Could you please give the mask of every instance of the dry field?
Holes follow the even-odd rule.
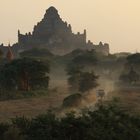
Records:
[[[55,109],[57,112],[59,109],[61,110],[62,103],[64,98],[68,96],[68,90],[66,82],[66,80],[58,80],[56,81],[51,83],[51,88],[54,90],[52,90],[45,96],[31,98],[15,100],[3,101],[0,102],[0,122],[3,121],[7,121],[14,117],[19,116],[33,117],[40,114],[45,113],[46,113],[48,109]],[[135,92],[121,91],[116,91],[114,92],[110,92],[110,94],[108,94],[107,98],[117,97],[120,98],[121,103],[125,109],[131,112],[138,113],[140,114],[140,91]],[[84,105],[91,104],[95,104],[96,100],[96,96],[95,91],[94,92],[87,96],[86,98],[86,102],[84,102]],[[110,87],[111,84],[110,83],[104,86],[106,87]],[[107,88],[106,91],[109,91]]]
[[[125,110],[129,111],[127,112],[137,113],[135,114],[140,114],[140,91],[115,91],[110,94],[111,99],[112,97],[116,97],[120,100],[121,104]]]
[[[75,110],[76,111],[79,107],[69,109],[65,109],[62,107],[63,99],[68,96],[70,95],[65,85],[59,82],[59,88],[55,88],[49,92],[49,94],[45,96],[37,97],[32,98],[15,100],[3,101],[0,102],[0,122],[5,121],[7,121],[17,116],[19,117],[20,116],[33,117],[47,112],[47,110],[51,109],[58,113],[57,115],[64,115],[64,112]],[[81,104],[80,108],[87,106],[90,106],[96,103],[96,96],[95,92],[92,92],[92,93],[82,97],[84,97],[84,98]]]
[[[53,92],[47,95],[47,96],[32,98],[28,99],[24,99],[7,101],[1,101],[0,104],[0,121],[6,121],[14,117],[19,116],[24,116],[31,117],[44,113],[46,113],[48,109],[56,109],[61,107],[63,99],[67,96],[69,95],[67,94],[66,93],[64,88],[61,92],[59,89],[59,92]],[[114,94],[113,97],[119,97],[123,106],[127,110],[131,112],[138,113],[140,114],[140,93],[120,93],[118,92]],[[91,98],[91,96],[89,96],[90,100],[89,101],[96,97]]]
[[[15,100],[1,101],[0,104],[0,121],[6,121],[14,117],[19,116],[24,116],[31,117],[44,113],[46,113],[48,109],[52,109],[61,107],[63,99],[67,96],[68,96],[67,91],[67,89],[63,83],[59,83],[59,87],[62,87],[58,89],[57,87],[52,90],[47,94],[49,95],[44,96],[31,98]]]

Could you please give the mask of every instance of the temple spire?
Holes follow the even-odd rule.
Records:
[[[10,43],[9,42],[8,46],[7,59],[8,61],[12,61],[14,58],[14,57],[11,47]]]

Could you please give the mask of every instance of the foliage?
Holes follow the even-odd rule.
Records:
[[[9,100],[23,99],[24,97],[24,99],[27,98],[38,97],[42,96],[46,96],[48,94],[48,90],[44,89],[38,89],[40,90],[36,89],[38,90],[23,91],[19,91],[11,90],[9,92],[9,89],[5,90],[1,89],[0,92],[0,101]]]
[[[59,133],[59,122],[55,115],[50,112],[46,113],[48,114],[38,116],[37,118],[31,120],[30,125],[29,129],[28,127],[26,131],[27,140],[44,140],[49,139],[47,140],[52,140],[56,139],[56,138]]]
[[[28,50],[21,53],[20,54],[21,57],[45,57],[49,58],[53,57],[53,55],[50,51],[49,53],[49,50],[42,48],[38,49],[40,48],[34,48],[29,50]]]
[[[131,73],[127,74],[125,76],[125,74],[120,76],[120,80],[122,80],[124,82],[132,84],[137,82],[139,79],[139,74],[137,77],[137,73],[129,74]]]
[[[12,123],[14,127],[18,128],[22,133],[25,133],[26,129],[28,129],[30,126],[30,120],[26,118],[24,116],[19,118],[17,117],[12,119]]]
[[[86,113],[82,114],[78,116],[73,113],[66,114],[63,118],[58,118],[53,114],[50,112],[46,113],[48,114],[41,115],[37,117],[27,121],[25,121],[25,118],[21,118],[16,121],[15,121],[13,125],[19,130],[26,140],[80,140],[128,140],[126,139],[133,140],[139,140],[140,138],[140,117],[127,114],[117,105],[111,102],[112,103],[101,104],[100,103],[94,111],[89,111]]]
[[[135,85],[139,83],[140,81],[140,74],[139,69],[140,71],[140,64],[139,66],[140,62],[140,53],[137,53],[130,55],[125,59],[128,61],[126,61],[124,69],[122,73],[119,78],[121,82],[125,83],[123,84],[128,84]]]
[[[81,94],[77,93],[75,94],[73,94],[67,97],[63,100],[63,107],[72,107],[79,106],[81,104],[82,96]]]
[[[97,82],[98,76],[93,73],[95,72],[82,72],[81,68],[80,70],[81,67],[77,67],[79,66],[71,68],[68,72],[69,78],[68,77],[68,82],[70,86],[70,88],[74,90],[74,91],[78,91],[83,92],[89,91],[94,88],[98,86]]]
[[[140,62],[140,53],[134,53],[136,54],[129,55],[127,58],[126,69],[133,67],[140,75],[139,71],[140,69],[140,64],[139,66]]]
[[[36,60],[29,58],[21,58],[23,59],[18,59],[14,60],[11,62],[6,64],[1,68],[0,73],[0,85],[2,88],[9,89],[13,89],[26,90],[26,91],[37,88],[44,87],[48,87],[49,78],[47,75],[48,72],[49,74],[49,67],[48,63],[45,63],[41,61]]]
[[[3,56],[3,53],[1,49],[0,50],[0,58],[4,57]]]
[[[79,82],[81,75],[82,72],[81,71],[80,67],[76,66],[77,67],[72,67],[68,72],[69,77],[68,80],[68,84],[70,85],[70,89],[76,91],[80,90],[79,89]]]
[[[22,134],[21,136],[19,129],[12,127],[11,128],[10,127],[6,133],[5,131],[4,138],[1,140],[24,140],[24,138]]]
[[[98,76],[95,75],[94,72],[82,72],[81,75],[79,83],[79,91],[84,92],[88,91],[88,92],[99,85],[97,83]]]
[[[135,72],[133,68],[131,68],[128,74],[123,74],[120,76],[120,80],[125,83],[131,84],[135,84],[140,81],[140,76],[136,71]]]
[[[70,56],[69,57],[73,58],[84,53],[86,51],[81,49],[80,49],[76,49],[74,50],[68,54],[64,55],[66,56]]]
[[[130,64],[139,64],[140,62],[140,53],[134,53],[136,54],[129,55],[127,58],[127,62]]]
[[[68,82],[70,86],[70,89],[75,92],[82,91],[80,92],[84,92],[88,90],[88,91],[93,88],[97,86],[96,81],[96,80],[98,77],[94,75],[94,73],[87,72],[83,72],[86,71],[85,68],[89,67],[87,66],[91,67],[97,64],[98,60],[97,59],[97,55],[94,50],[86,50],[82,51],[84,50],[78,50],[78,49],[74,51],[70,54],[75,57],[70,61],[72,62],[67,65],[67,69],[66,69],[68,76],[69,74]],[[84,87],[81,86],[85,85],[84,86]],[[86,81],[83,80],[88,80]]]
[[[8,131],[9,127],[9,124],[4,123],[0,123],[0,139],[3,139],[4,137],[4,133]]]
[[[82,54],[80,54],[73,58],[72,62],[76,65],[85,66],[92,66],[97,64],[97,58],[95,54],[95,51],[94,50],[88,51],[89,50],[86,51]]]

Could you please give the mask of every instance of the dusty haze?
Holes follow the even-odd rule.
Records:
[[[129,51],[133,52],[140,51],[140,0],[0,0],[0,43],[5,43],[6,45],[9,41],[13,43],[17,41],[17,30],[20,29],[22,33],[32,31],[33,27],[37,22],[41,20],[45,12],[45,10],[51,6],[55,6],[59,10],[59,14],[60,14],[62,18],[72,25],[74,33],[79,31],[83,32],[83,29],[87,29],[88,35],[88,39],[92,40],[94,43],[98,43],[99,41],[108,42],[111,48],[111,52]]]

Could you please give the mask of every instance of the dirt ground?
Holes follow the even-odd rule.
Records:
[[[114,98],[118,98],[120,103],[121,103],[121,106],[127,111],[131,113],[135,113],[140,115],[140,91],[114,91],[110,93],[109,96],[110,99],[116,97]]]
[[[54,83],[54,80],[51,84],[51,89],[52,89],[46,96],[36,97],[24,99],[15,100],[3,101],[0,102],[0,122],[5,121],[7,121],[14,117],[19,116],[33,117],[40,114],[46,113],[48,109],[60,110],[58,109],[62,107],[62,105],[63,99],[69,95],[67,84],[66,80],[56,80]],[[126,108],[126,110],[140,114],[140,92],[118,92],[114,91],[116,92],[110,92],[107,96],[107,98],[117,97],[121,99],[120,100],[124,108]],[[93,105],[96,101],[96,92],[95,90],[92,94],[86,97],[86,101],[89,103],[93,103]],[[105,87],[107,87],[111,86],[110,82],[109,84],[105,85]],[[108,90],[104,89],[107,91],[110,91]]]
[[[59,88],[57,87],[52,87],[52,90],[45,96],[29,98],[25,99],[13,100],[4,101],[0,101],[0,121],[6,121],[17,116],[24,116],[31,117],[44,113],[46,113],[48,109],[52,109],[61,107],[63,99],[67,96],[68,96],[67,88],[64,84],[57,81],[58,83]]]

